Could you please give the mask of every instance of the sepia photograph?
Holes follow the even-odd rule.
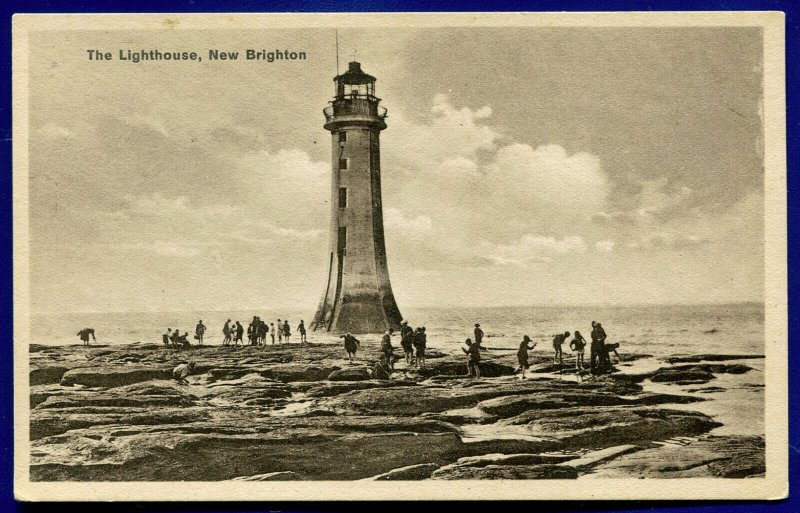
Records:
[[[787,350],[784,44],[782,13],[531,13],[187,15],[16,15],[13,22],[15,491],[19,500],[509,499],[775,499],[787,495]]]

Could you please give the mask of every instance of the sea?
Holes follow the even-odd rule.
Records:
[[[462,344],[465,338],[472,336],[474,324],[479,323],[486,335],[486,343],[493,346],[516,347],[525,334],[548,350],[554,333],[580,331],[588,340],[592,321],[601,322],[608,336],[608,342],[620,342],[620,352],[651,354],[657,356],[718,353],[733,354],[764,354],[764,305],[757,303],[704,305],[574,306],[521,306],[468,308],[462,307],[446,307],[404,308],[403,313],[411,326],[425,326],[430,347]],[[313,310],[263,310],[233,311],[68,313],[34,314],[31,318],[30,343],[53,345],[80,343],[76,333],[86,327],[94,328],[98,344],[161,343],[161,335],[169,328],[189,332],[191,341],[196,323],[201,319],[208,328],[205,338],[205,344],[222,343],[222,326],[227,319],[238,320],[245,326],[256,315],[270,323],[288,319],[293,333],[302,318],[308,327],[313,317]],[[335,341],[338,337],[309,331],[309,342]]]

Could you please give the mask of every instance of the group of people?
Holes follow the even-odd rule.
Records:
[[[182,348],[187,348],[192,346],[188,339],[188,332],[184,332],[182,336],[179,329],[175,329],[167,328],[166,332],[162,336],[162,340],[165,347]],[[201,320],[199,324],[203,324]]]
[[[277,339],[278,343],[290,343],[291,332],[291,328],[288,320],[277,319],[277,327],[274,322],[268,324],[258,316],[254,316],[252,320],[248,325],[246,331],[249,344],[255,346],[262,345],[266,345],[268,335],[271,340],[271,344],[275,344]],[[237,345],[241,342],[244,347],[245,344],[244,340],[245,328],[238,319],[233,325],[231,319],[228,319],[223,326],[222,332],[224,336],[223,345]],[[297,331],[300,335],[300,343],[307,343],[306,329],[303,319],[297,327]]]
[[[614,353],[619,361],[621,358],[617,350],[619,343],[606,344],[607,335],[600,322],[592,321],[592,326],[590,350],[590,368],[593,376],[610,372],[611,368],[610,352]],[[580,372],[586,368],[584,356],[587,340],[576,330],[570,344],[570,349],[576,354],[576,370]],[[571,332],[557,333],[553,338],[553,363],[563,365],[563,344],[569,339]],[[521,378],[524,378],[525,371],[529,366],[527,352],[535,347],[535,343],[529,348],[530,338],[526,335],[520,345],[518,353],[518,359],[520,364]]]
[[[427,345],[427,336],[425,326],[420,326],[415,329],[408,324],[408,321],[404,320],[401,322],[400,335],[401,340],[400,343],[407,365],[419,368],[425,364],[425,353]],[[383,335],[381,343],[381,358],[377,366],[389,372],[394,371],[395,354],[391,339],[395,329],[389,328]]]

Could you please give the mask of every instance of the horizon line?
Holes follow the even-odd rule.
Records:
[[[597,308],[620,307],[660,307],[695,306],[716,306],[754,304],[765,305],[765,300],[733,300],[731,301],[680,302],[592,303],[555,303],[521,304],[469,305],[448,304],[432,305],[418,305],[409,308],[436,309],[459,308],[479,309],[484,308],[490,309],[495,308],[579,308],[592,307]],[[201,312],[214,313],[274,310],[274,308],[264,307],[242,308],[206,309],[170,310],[111,310],[99,311],[95,310],[85,311],[31,311],[31,315],[64,315],[87,314],[129,314],[176,313],[180,314]],[[290,310],[316,309],[316,307],[287,306],[282,308]]]

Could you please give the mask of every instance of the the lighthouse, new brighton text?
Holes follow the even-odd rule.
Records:
[[[336,93],[331,105],[324,109],[326,120],[324,127],[332,133],[332,170],[331,213],[328,279],[311,329],[342,333],[378,333],[390,327],[398,328],[402,319],[390,285],[385,246],[382,208],[379,133],[386,128],[386,109],[380,106],[380,98],[375,96],[375,78],[363,72],[359,62],[350,62],[346,72],[334,78]]]

